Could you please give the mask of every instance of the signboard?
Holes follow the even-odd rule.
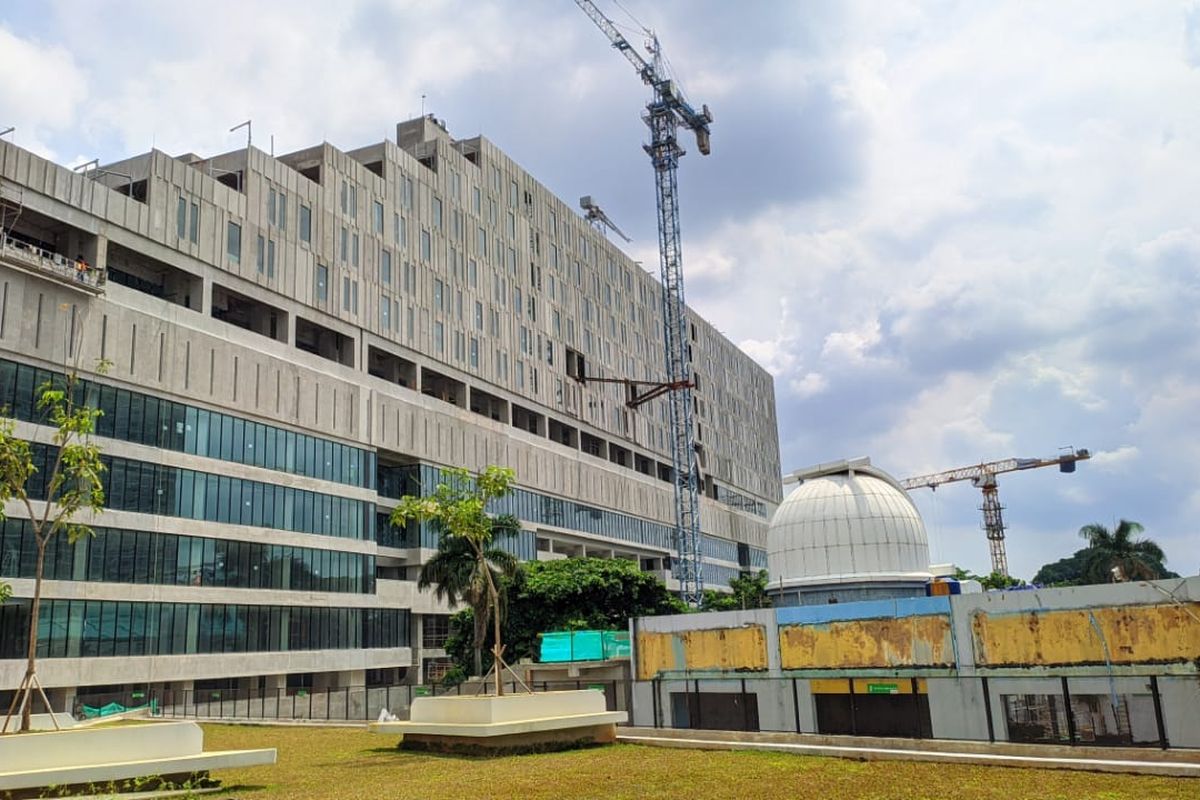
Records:
[[[899,688],[896,683],[867,683],[868,694],[899,694]]]

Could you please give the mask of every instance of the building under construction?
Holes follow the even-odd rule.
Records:
[[[399,496],[432,491],[443,467],[511,466],[520,486],[504,508],[521,519],[522,531],[502,544],[525,560],[597,556],[632,559],[674,586],[675,481],[665,407],[661,399],[630,408],[626,386],[582,378],[609,377],[663,381],[664,357],[661,285],[580,216],[483,137],[455,141],[439,121],[427,116],[399,124],[396,139],[345,152],[327,143],[277,157],[248,146],[212,158],[153,152],[79,173],[0,141],[0,398],[29,440],[49,441],[34,406],[37,387],[49,376],[78,368],[99,408],[107,510],[95,521],[96,537],[53,545],[42,612],[40,677],[57,705],[70,694],[136,687],[293,689],[420,680],[442,665],[449,610],[415,588],[416,573],[438,542],[427,525],[396,530],[386,521]],[[767,519],[780,499],[778,442],[772,377],[693,312],[687,330],[691,362],[705,585],[719,587],[744,570],[765,568]],[[0,609],[0,698],[20,681],[34,542],[14,506],[0,536],[0,575],[14,586],[16,600]],[[113,364],[105,376],[92,371],[99,358]]]

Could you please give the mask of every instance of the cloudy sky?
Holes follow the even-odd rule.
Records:
[[[1089,447],[1097,455],[1073,476],[1046,469],[1002,477],[1012,571],[1021,577],[1078,548],[1077,528],[1092,521],[1140,520],[1184,575],[1200,570],[1200,204],[1200,6],[1174,2],[1055,2],[622,0],[642,24],[658,30],[674,71],[694,103],[708,103],[714,114],[712,156],[687,155],[680,174],[688,301],[775,374],[784,469],[864,454],[899,477],[1010,456],[1053,456],[1061,446]],[[169,3],[146,0],[6,0],[0,4],[0,128],[16,125],[15,142],[68,165],[158,149],[207,153],[230,150],[244,140],[227,128],[252,117],[256,143],[285,153],[325,139],[345,149],[394,135],[394,123],[426,109],[446,119],[453,136],[487,135],[564,199],[592,193],[633,240],[631,255],[656,265],[653,187],[639,112],[647,91],[583,13],[568,0],[377,0]],[[976,489],[962,483],[919,495],[935,558],[987,571]],[[607,0],[599,5],[640,43],[634,18]]]

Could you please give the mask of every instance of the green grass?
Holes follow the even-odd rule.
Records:
[[[561,753],[488,759],[402,753],[394,748],[398,737],[369,734],[365,729],[204,725],[206,750],[276,747],[280,754],[276,766],[214,772],[227,789],[216,796],[252,800],[378,800],[382,798],[602,798],[680,798],[684,800],[761,798],[838,800],[952,798],[971,800],[1035,798],[1042,800],[1194,800],[1200,796],[1200,779],[1157,777],[909,762],[865,762],[764,752],[681,750],[622,745]]]

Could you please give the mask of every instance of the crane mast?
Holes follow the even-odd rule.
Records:
[[[643,80],[654,92],[643,118],[650,130],[650,143],[644,148],[650,157],[655,172],[664,331],[666,382],[672,387],[667,394],[676,511],[675,540],[678,557],[674,570],[685,602],[698,607],[702,599],[703,585],[698,477],[693,414],[691,353],[688,344],[688,320],[684,294],[677,178],[678,160],[685,152],[677,140],[680,125],[694,132],[701,155],[709,154],[711,112],[704,105],[699,113],[690,105],[666,71],[658,38],[647,30],[650,60],[645,59],[590,0],[575,0],[577,4],[607,36],[612,44],[633,66]]]
[[[969,480],[982,491],[983,499],[981,509],[983,516],[983,525],[989,544],[993,572],[1009,575],[1005,545],[1005,529],[1001,505],[998,497],[997,474],[1058,465],[1061,472],[1074,472],[1076,462],[1091,458],[1088,449],[1080,449],[1051,458],[1012,458],[953,469],[941,472],[904,479],[899,482],[907,490],[926,488],[933,490],[946,483]]]

